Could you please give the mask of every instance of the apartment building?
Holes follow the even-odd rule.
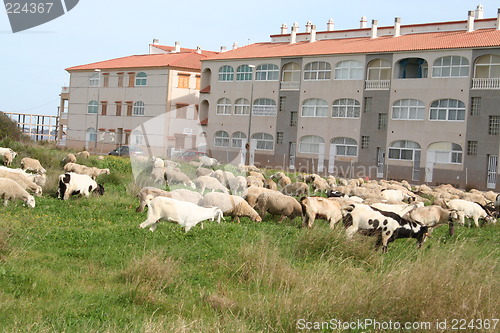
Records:
[[[66,146],[78,149],[84,149],[98,153],[106,153],[121,145],[136,145],[158,156],[168,156],[172,148],[182,150],[206,145],[201,129],[198,110],[201,60],[215,53],[209,51],[181,48],[177,41],[174,47],[160,45],[154,40],[149,53],[144,55],[135,55],[66,68],[70,75],[70,84],[61,95],[61,119],[65,119],[61,126],[65,126]]]
[[[317,31],[316,26],[309,21],[304,32],[298,32],[298,24],[292,25],[290,34],[284,23],[279,34],[271,35],[271,41],[253,44],[220,53],[202,61],[200,116],[206,120],[206,135],[213,157],[228,162],[246,160],[257,165],[350,177],[406,179],[414,183],[469,185],[479,188],[497,189],[500,122],[500,14],[495,18],[483,18],[483,9],[479,5],[476,11],[469,11],[466,20],[460,21],[405,25],[396,17],[393,26],[380,27],[375,19],[369,28],[363,16],[358,29],[336,30],[333,20],[328,21],[324,31]]]

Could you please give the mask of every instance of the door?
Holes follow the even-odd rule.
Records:
[[[419,181],[420,179],[420,167],[421,151],[419,150],[415,150],[414,153],[413,169],[412,174],[412,180],[415,181]]]
[[[333,174],[334,173],[334,169],[336,150],[336,145],[334,144],[330,144],[329,155],[329,159],[328,172],[329,174]]]
[[[320,143],[319,146],[318,161],[317,168],[317,172],[319,173],[323,173],[324,169],[324,158],[325,152],[324,154],[325,145],[324,143]]]
[[[385,148],[377,148],[377,178],[382,178],[384,177],[385,161]]]
[[[289,168],[290,170],[294,170],[295,168],[295,163],[296,147],[296,143],[294,142],[290,142],[289,145],[289,157],[290,155],[289,162]]]
[[[429,183],[432,182],[433,176],[433,171],[435,159],[435,156],[436,152],[434,151],[428,151],[427,154],[427,158],[425,170],[425,182]]]
[[[496,188],[497,168],[498,159],[498,155],[488,155],[488,160],[487,181],[487,188],[491,189],[495,189]]]

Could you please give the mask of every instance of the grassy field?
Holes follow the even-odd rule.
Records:
[[[369,318],[379,321],[433,322],[437,320],[498,318],[500,306],[500,232],[498,226],[486,226],[479,229],[458,227],[455,236],[450,238],[445,227],[436,230],[420,251],[416,249],[415,240],[398,240],[390,245],[388,254],[373,251],[374,239],[358,235],[354,241],[347,241],[341,224],[331,231],[323,221],[318,220],[312,230],[300,229],[300,221],[277,223],[268,217],[261,224],[243,218],[241,224],[206,222],[203,230],[197,227],[186,233],[177,225],[162,222],[154,233],[138,228],[148,213],[135,213],[138,200],[133,196],[136,189],[127,159],[111,158],[101,161],[93,158],[86,163],[111,168],[112,174],[99,179],[107,188],[104,197],[78,198],[62,201],[55,198],[56,178],[63,168],[58,163],[67,152],[32,146],[17,146],[13,149],[22,154],[39,158],[43,165],[52,165],[43,197],[38,198],[35,210],[18,203],[0,207],[0,332],[296,332],[300,318],[310,322],[363,320]],[[373,327],[358,331],[376,331]]]

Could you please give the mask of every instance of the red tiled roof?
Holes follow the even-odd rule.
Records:
[[[292,44],[286,42],[264,43],[256,43],[210,57],[205,60],[221,60],[255,58],[299,56],[309,56],[331,54],[381,53],[388,52],[418,51],[423,50],[492,47],[500,47],[500,31],[495,29],[482,29],[471,32],[461,31],[452,31],[408,34],[397,37],[389,36],[384,36],[373,39],[366,37],[320,40],[312,43],[308,42],[299,42]]]
[[[175,50],[175,47],[173,46],[162,45],[156,44],[151,44],[149,45],[159,49],[167,52],[171,52]],[[206,50],[202,50],[202,54],[209,56],[217,54],[219,52],[210,51]],[[180,52],[182,53],[189,52],[196,52],[196,50],[194,49],[184,48],[180,48]]]
[[[200,93],[210,93],[211,87],[209,84],[208,86],[200,90]]]

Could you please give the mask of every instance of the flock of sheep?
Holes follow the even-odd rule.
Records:
[[[264,171],[254,166],[239,165],[235,173],[225,170],[215,159],[204,157],[189,163],[196,167],[195,177],[191,178],[179,168],[178,163],[168,160],[141,157],[142,162],[150,166],[145,169],[152,186],[143,187],[137,195],[139,202],[136,212],[142,212],[148,206],[147,219],[139,226],[154,231],[160,220],[178,223],[188,231],[199,223],[208,220],[220,222],[223,216],[228,216],[239,223],[242,216],[261,223],[268,215],[279,217],[278,222],[288,219],[302,218],[302,227],[312,228],[316,218],[325,219],[333,229],[338,222],[343,221],[348,239],[358,232],[377,236],[377,246],[382,246],[382,251],[386,252],[388,243],[398,238],[415,238],[419,247],[436,227],[448,224],[450,235],[453,235],[455,222],[465,226],[466,218],[472,219],[478,228],[480,218],[489,223],[496,223],[498,215],[499,195],[493,191],[484,192],[473,190],[466,192],[449,185],[443,185],[433,188],[423,185],[412,188],[407,181],[395,181],[359,179],[337,179],[331,175],[326,178],[316,174],[298,174],[294,183],[285,172],[277,172],[266,178]],[[21,199],[30,207],[35,207],[35,199],[28,191],[40,196],[46,181],[45,170],[38,160],[26,157],[22,159],[20,170],[9,167],[17,154],[9,148],[0,148],[0,154],[4,159],[5,166],[0,167],[0,195],[6,205],[9,200]],[[64,160],[64,173],[59,176],[58,195],[63,201],[76,194],[89,197],[91,193],[104,194],[104,187],[95,181],[100,174],[109,174],[110,170],[77,164],[75,155],[69,153]],[[168,191],[160,189],[166,186],[178,185],[178,189]],[[89,152],[80,152],[78,158],[88,158]],[[430,196],[434,198],[433,205],[424,205]]]

